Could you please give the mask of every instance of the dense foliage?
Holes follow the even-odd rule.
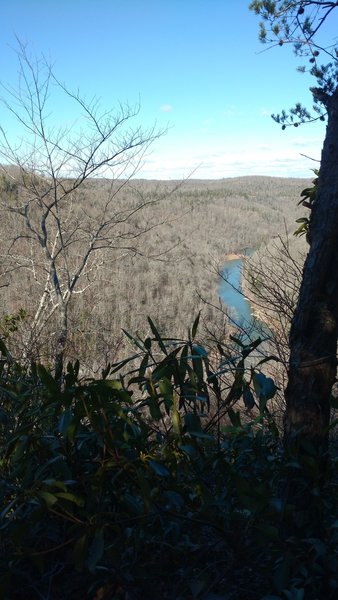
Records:
[[[286,540],[279,534],[282,515],[293,508],[283,505],[282,481],[285,464],[281,450],[279,431],[273,417],[274,382],[263,374],[265,362],[254,355],[260,340],[247,345],[234,338],[232,352],[219,345],[215,368],[211,356],[197,340],[197,318],[187,340],[164,339],[149,318],[151,334],[144,340],[128,335],[136,351],[128,360],[109,366],[99,379],[80,380],[79,363],[69,364],[61,385],[44,366],[33,364],[28,371],[12,360],[6,346],[1,342],[0,466],[1,520],[0,596],[6,600],[88,598],[92,600],[157,598],[190,600],[334,598],[337,592],[337,495],[332,460],[332,479],[324,496],[318,498],[318,509],[326,514],[326,533],[321,540],[306,535]]]

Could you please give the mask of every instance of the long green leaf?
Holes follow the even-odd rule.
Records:
[[[195,338],[197,331],[200,319],[201,312],[200,310],[193,324],[192,329],[192,334],[191,332],[192,341]]]
[[[166,348],[163,342],[162,338],[157,329],[151,318],[148,316],[147,318],[151,329],[163,353],[167,355],[168,353]]]

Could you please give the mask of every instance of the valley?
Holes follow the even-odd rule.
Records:
[[[184,182],[136,180],[115,183],[113,202],[110,206],[115,216],[113,235],[114,243],[96,250],[95,258],[83,276],[70,303],[68,326],[67,359],[79,359],[88,372],[98,372],[109,362],[122,359],[131,350],[121,328],[144,337],[147,333],[147,315],[152,316],[162,334],[183,337],[200,309],[205,330],[211,330],[220,337],[226,335],[224,316],[219,310],[219,274],[230,255],[244,252],[245,248],[263,248],[272,238],[295,231],[295,220],[305,211],[297,206],[300,192],[307,184],[308,180],[268,177],[241,177],[219,180],[189,180]],[[0,193],[2,216],[0,230],[0,281],[2,285],[0,312],[1,318],[23,309],[27,315],[17,330],[11,334],[17,353],[22,355],[43,293],[43,262],[38,245],[27,236],[24,219],[12,212],[13,199],[7,191],[4,174]],[[74,200],[74,205],[64,207],[68,222],[72,220],[74,230],[86,232],[90,223],[96,219],[111,196],[112,182],[104,179],[88,180]],[[55,314],[46,321],[34,343],[35,358],[48,361],[54,352]],[[67,264],[76,263],[85,251],[85,235],[67,251]]]

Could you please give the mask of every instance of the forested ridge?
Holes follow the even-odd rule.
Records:
[[[118,213],[121,207],[130,209],[141,195],[144,208],[129,217],[123,228],[132,232],[131,247],[107,249],[101,252],[99,262],[88,275],[84,292],[75,295],[72,301],[67,356],[72,359],[79,358],[90,372],[96,372],[110,361],[123,357],[126,349],[122,329],[147,333],[146,317],[151,314],[164,334],[184,335],[187,321],[202,308],[202,315],[209,326],[213,325],[222,336],[222,321],[211,305],[218,305],[218,282],[217,268],[221,269],[228,254],[248,248],[257,249],[266,245],[272,237],[294,231],[297,202],[300,191],[308,182],[304,180],[263,177],[242,177],[215,181],[191,180],[181,182],[133,180],[123,186],[114,200],[114,210]],[[23,308],[25,316],[12,342],[17,341],[19,354],[24,351],[25,334],[37,309],[43,290],[34,266],[36,247],[27,236],[26,225],[23,217],[10,210],[11,205],[20,204],[20,185],[16,188],[15,178],[10,180],[8,167],[1,180],[1,201],[4,208],[0,228],[1,250],[1,316],[14,315]],[[81,211],[101,211],[112,182],[102,179],[88,181],[81,191]],[[49,360],[53,354],[53,322],[47,324],[40,336],[36,358]],[[134,233],[145,231],[150,225],[151,229],[138,238]],[[117,238],[123,234],[120,226],[115,233]],[[200,297],[209,302],[208,306],[203,305]]]

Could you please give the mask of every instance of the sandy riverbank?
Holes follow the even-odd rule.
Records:
[[[244,258],[244,256],[243,254],[235,253],[228,253],[224,258],[225,263],[227,261],[235,260]]]

